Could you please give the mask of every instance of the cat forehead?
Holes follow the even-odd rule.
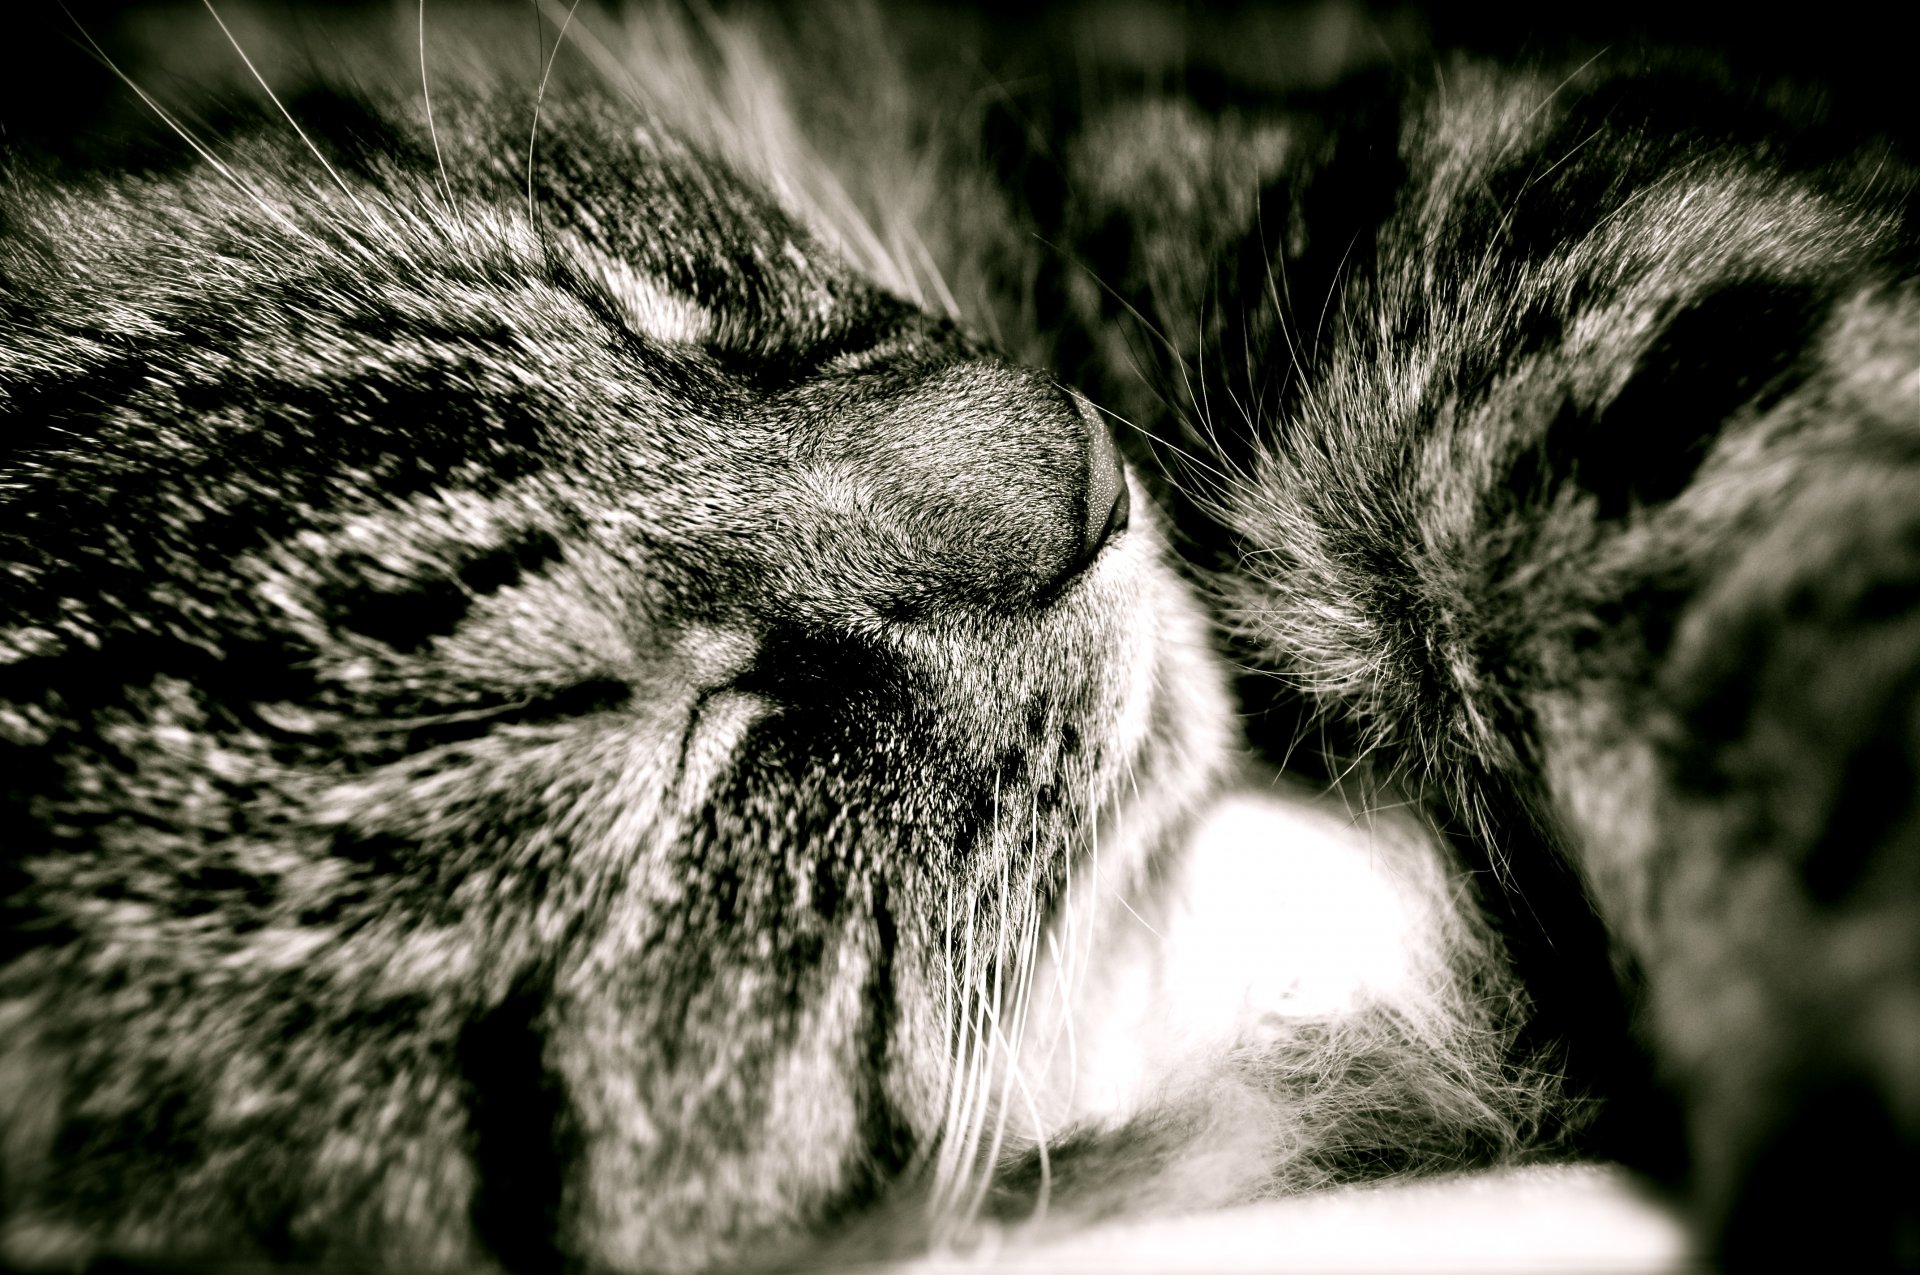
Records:
[[[855,285],[855,276],[764,188],[736,171],[725,159],[697,147],[639,110],[595,105],[563,120],[533,153],[526,207],[535,224],[561,230],[588,248],[654,278],[700,294],[725,292],[728,284],[787,278],[814,290],[846,290]]]

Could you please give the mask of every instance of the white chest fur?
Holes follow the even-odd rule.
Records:
[[[1418,1017],[1426,987],[1444,975],[1449,950],[1464,938],[1438,851],[1413,821],[1393,811],[1350,813],[1335,800],[1278,783],[1244,785],[1219,799],[1201,818],[1181,852],[1120,877],[1095,861],[1074,885],[1073,908],[1056,930],[1057,967],[1040,973],[1022,1056],[1037,1102],[1051,1127],[1121,1121],[1208,1069],[1226,1052],[1288,1029],[1290,1022],[1341,1014],[1365,999],[1399,1002]]]
[[[1412,1025],[1413,1038],[1444,1041],[1459,1004],[1461,962],[1492,958],[1458,876],[1424,828],[1402,810],[1350,811],[1334,798],[1262,778],[1242,782],[1207,809],[1177,852],[1121,875],[1088,864],[1056,926],[1054,968],[1039,971],[1017,1064],[1033,1103],[1025,1111],[1049,1142],[1078,1129],[1115,1129],[1160,1110],[1211,1108],[1196,1120],[1194,1145],[1159,1165],[1180,1183],[1142,1184],[1138,1210],[1124,1206],[1099,1225],[990,1229],[963,1261],[952,1251],[916,1266],[1119,1270],[1322,1269],[1331,1264],[1402,1270],[1449,1263],[1464,1269],[1610,1269],[1657,1272],[1684,1268],[1690,1247],[1677,1217],[1622,1169],[1573,1164],[1483,1171],[1401,1184],[1349,1188],[1234,1208],[1252,1161],[1267,1151],[1266,1117],[1233,1074],[1235,1057],[1258,1056],[1269,1042],[1351,1015],[1386,1011]]]

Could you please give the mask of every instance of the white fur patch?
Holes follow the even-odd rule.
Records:
[[[1230,1049],[1284,1036],[1299,1019],[1337,1016],[1364,1004],[1397,1004],[1413,1021],[1429,1018],[1435,981],[1444,981],[1451,948],[1459,942],[1444,863],[1425,830],[1392,809],[1353,818],[1338,802],[1294,787],[1255,785],[1219,796],[1159,881],[1083,880],[1075,907],[1084,918],[1099,918],[1070,996],[1042,988],[1029,1027],[1039,1042],[1028,1075],[1054,1124],[1119,1122],[1205,1072]]]
[[[1233,1045],[1287,1030],[1288,1020],[1342,1013],[1364,998],[1416,1005],[1447,944],[1437,852],[1413,822],[1387,813],[1353,819],[1332,799],[1283,788],[1243,788],[1220,798],[1197,826],[1164,882],[1149,886],[1106,879],[1092,890],[1121,901],[1116,908],[1097,898],[1081,901],[1087,914],[1102,916],[1085,982],[1073,995],[1072,1024],[1040,1029],[1042,1036],[1070,1029],[1074,1034],[1072,1076],[1052,1075],[1041,1081],[1057,1119],[1105,1121],[1122,1119]],[[1043,996],[1039,1014],[1046,1020],[1061,1012]],[[1048,1061],[1058,1068],[1066,1051],[1051,1050]]]
[[[716,325],[713,315],[696,301],[670,288],[653,276],[636,271],[627,263],[593,253],[593,264],[624,319],[636,333],[664,344],[697,345],[710,340]]]
[[[1375,855],[1375,836],[1409,835],[1405,830],[1346,820],[1324,802],[1310,804],[1293,795],[1241,792],[1217,803],[1190,845],[1183,918],[1191,923],[1185,939],[1170,953],[1164,976],[1181,1014],[1207,1021],[1253,1017],[1318,1015],[1350,1009],[1363,990],[1390,997],[1404,991],[1409,978],[1409,945],[1419,930],[1391,870],[1393,859]]]

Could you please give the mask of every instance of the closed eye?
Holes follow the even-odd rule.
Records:
[[[653,276],[632,268],[625,262],[596,255],[597,274],[622,320],[634,333],[657,343],[696,347],[710,342],[717,325],[712,313],[695,300]]]
[[[883,335],[877,340],[863,347],[838,350],[818,365],[818,371],[823,374],[851,374],[861,372],[906,352],[915,344],[909,334],[894,332]]]

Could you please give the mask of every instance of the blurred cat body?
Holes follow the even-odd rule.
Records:
[[[1920,543],[1920,167],[1910,121],[1874,113],[1875,92],[1733,69],[1727,58],[1626,44],[1553,67],[1419,58],[1320,90],[1093,94],[1028,102],[1024,133],[1047,138],[1048,159],[1027,164],[1039,235],[1080,258],[1054,271],[1075,384],[1166,438],[1184,528],[1216,569],[1223,614],[1242,659],[1273,676],[1241,687],[1276,750],[1319,735],[1335,770],[1385,775],[1461,855],[1531,993],[1524,1040],[1557,1042],[1577,1089],[1607,1095],[1613,1114],[1589,1142],[1688,1184],[1704,1245],[1728,1263],[1767,1265],[1791,1250],[1870,1265],[1920,1261],[1920,1220],[1907,1184],[1920,1160],[1920,756],[1915,546]],[[1252,65],[1241,40],[1202,53],[1198,37],[1184,51],[1188,84]],[[1672,1104],[1686,1145],[1666,1145]]]

